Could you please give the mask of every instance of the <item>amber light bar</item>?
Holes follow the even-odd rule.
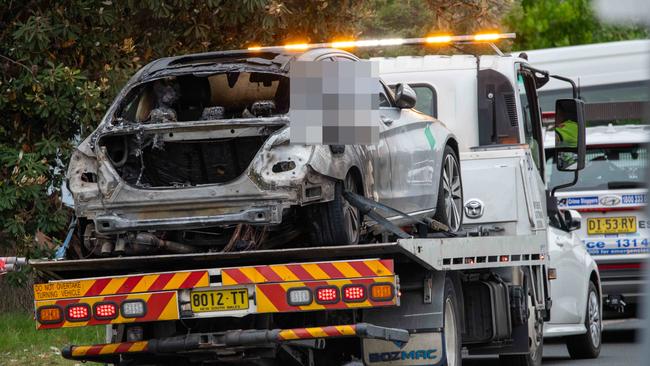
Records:
[[[373,47],[381,47],[407,45],[448,44],[446,43],[474,43],[491,42],[503,39],[512,39],[516,38],[516,33],[480,33],[472,35],[437,35],[420,38],[394,38],[386,39],[354,40],[338,41],[323,43],[316,43],[312,44],[304,43],[287,44],[282,46],[253,46],[247,48],[252,51],[279,50],[279,49],[290,50],[304,50],[316,48],[336,48],[343,49]]]

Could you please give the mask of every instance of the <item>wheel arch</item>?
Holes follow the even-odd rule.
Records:
[[[348,170],[349,171],[345,174],[351,174],[357,185],[357,189],[358,191],[356,193],[363,195],[366,197],[368,197],[364,183],[365,183],[361,171],[356,165],[352,165]]]
[[[459,150],[459,146],[457,141],[453,134],[449,134],[442,148],[441,153],[439,157],[439,162],[439,166],[438,177],[440,178],[442,175],[444,167],[444,151],[447,146],[451,147],[454,152],[456,156],[459,168],[461,167],[460,162]],[[438,180],[438,185],[440,185],[442,181]],[[462,180],[462,173],[461,175],[461,182]],[[463,172],[458,172],[461,173]]]
[[[459,166],[460,164],[459,147],[458,143],[456,139],[453,135],[450,135],[445,144],[450,146],[454,151],[459,161]]]
[[[592,281],[595,285],[599,296],[602,296],[602,292],[599,274],[598,274],[596,270],[592,270],[589,279],[591,283]]]
[[[600,301],[600,307],[601,315],[602,317],[603,305],[603,295],[601,285],[600,277],[598,272],[597,269],[593,269],[590,274],[589,281],[594,283],[594,284],[596,288],[598,298]]]

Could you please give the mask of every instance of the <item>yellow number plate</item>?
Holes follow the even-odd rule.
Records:
[[[630,233],[637,232],[636,217],[630,216],[626,217],[609,217],[591,218],[587,219],[587,231],[589,235],[596,234],[607,234]]]
[[[248,292],[247,288],[239,288],[237,289],[216,290],[202,291],[195,291],[191,293],[191,307],[193,312],[200,312],[221,311],[249,309]]]

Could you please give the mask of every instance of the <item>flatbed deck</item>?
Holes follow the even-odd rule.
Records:
[[[52,279],[68,279],[84,277],[95,277],[161,271],[185,270],[285,263],[301,261],[354,259],[376,257],[415,262],[428,270],[443,270],[472,269],[529,264],[541,264],[547,251],[545,235],[528,235],[518,237],[502,236],[407,239],[401,239],[396,242],[343,246],[309,247],[247,251],[120,257],[67,260],[34,260],[29,262],[31,266]]]

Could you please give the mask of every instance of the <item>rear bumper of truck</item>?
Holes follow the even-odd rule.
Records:
[[[213,333],[194,333],[186,335],[135,342],[128,342],[82,346],[71,345],[62,349],[62,356],[68,359],[82,361],[111,362],[118,362],[121,355],[140,355],[150,357],[163,357],[170,354],[178,355],[187,352],[208,351],[213,352],[219,349],[229,349],[245,347],[262,347],[271,344],[278,344],[289,343],[317,349],[324,346],[323,339],[353,337],[388,341],[403,345],[408,341],[410,336],[408,331],[401,329],[387,328],[364,323],[357,324],[302,328],[263,330],[236,330]]]

